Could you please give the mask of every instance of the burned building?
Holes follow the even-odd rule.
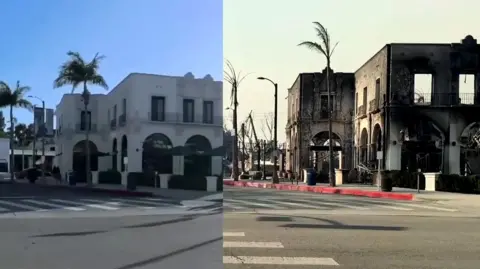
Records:
[[[326,69],[319,73],[303,73],[299,74],[292,86],[288,91],[288,116],[286,130],[287,141],[286,146],[286,169],[299,174],[302,168],[313,167],[328,173],[328,156],[326,151],[312,151],[310,146],[328,146],[328,97],[326,85]],[[330,83],[332,106],[332,121],[333,137],[335,149],[339,150],[335,155],[335,168],[352,169],[353,149],[352,145],[353,133],[354,84],[354,73],[335,73],[330,69]]]
[[[437,44],[388,44],[355,72],[355,82],[354,153],[355,165],[364,164],[375,168],[378,162],[385,170],[401,170],[429,172],[438,172],[450,174],[480,173],[479,157],[476,139],[480,138],[477,134],[480,118],[480,47],[472,36],[467,36],[459,43]],[[467,79],[471,79],[471,89],[462,89]]]

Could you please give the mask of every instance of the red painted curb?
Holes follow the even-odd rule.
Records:
[[[348,195],[353,196],[360,196],[365,197],[386,199],[395,200],[414,200],[414,195],[407,193],[398,193],[375,191],[371,191],[358,189],[325,187],[317,186],[294,185],[286,184],[276,184],[259,182],[239,181],[224,181],[223,184],[227,186],[241,187],[260,188],[270,188],[280,190],[298,191],[305,192],[310,192],[328,194]]]

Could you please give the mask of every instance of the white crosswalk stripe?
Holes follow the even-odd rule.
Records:
[[[74,207],[65,207],[61,205],[47,202],[43,201],[39,201],[31,199],[26,199],[28,200],[23,200],[25,201],[32,204],[36,204],[36,205],[49,207],[56,208],[62,208],[66,210],[75,211],[82,211],[86,210],[84,208]]]
[[[5,200],[0,200],[0,205],[3,205],[9,207],[14,207],[19,208],[24,210],[37,211],[46,211],[48,210],[38,207],[36,207],[19,203],[17,202],[13,202]]]
[[[238,198],[224,199],[223,207],[227,210],[246,211],[256,209],[260,210],[264,208],[279,210],[299,209],[322,210],[335,210],[342,209],[368,211],[374,210],[377,211],[405,211],[421,210],[451,212],[457,212],[460,211],[456,209],[440,207],[411,202],[393,202],[374,200],[359,200],[357,201],[349,199],[331,199],[327,200],[300,198],[290,199],[286,197],[278,197],[270,198],[260,197],[256,198],[248,197],[249,198],[242,197]]]
[[[230,268],[226,265],[232,264],[255,265],[274,265],[278,266],[285,265],[314,266],[337,266],[341,265],[332,258],[328,257],[292,257],[291,255],[285,256],[261,256],[257,255],[253,256],[236,256],[223,256],[223,263],[226,268]],[[288,247],[284,246],[281,242],[269,242],[235,241],[224,241],[223,248],[226,249],[245,248],[266,249],[285,249],[286,254],[289,252]],[[230,232],[223,232],[223,237],[243,237],[247,235],[243,232],[234,231]]]

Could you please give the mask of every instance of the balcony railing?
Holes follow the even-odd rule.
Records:
[[[480,105],[480,100],[478,95],[476,98],[474,93],[435,93],[431,94],[426,94],[422,95],[416,94],[413,101],[413,105],[434,106],[461,106],[476,105]]]
[[[326,121],[329,119],[328,115],[328,111],[322,110],[324,111],[316,111],[313,113],[304,112],[301,118],[304,122],[307,121],[312,121],[317,122],[322,121]],[[336,121],[340,121],[351,120],[347,117],[340,111],[334,110],[336,111],[332,111],[332,120]]]
[[[365,116],[366,114],[366,106],[364,105],[362,105],[358,107],[357,110],[357,116]]]
[[[87,131],[86,125],[85,124],[77,123],[75,126],[75,132],[78,133],[83,133]],[[90,126],[90,132],[93,133],[97,132],[97,124],[92,123]]]
[[[117,121],[116,119],[112,119],[110,122],[110,128],[111,130],[115,130],[117,126]]]
[[[126,124],[126,114],[123,114],[119,116],[119,121],[118,119],[119,125],[120,127],[124,127]]]
[[[373,99],[369,102],[369,112],[375,111],[379,109],[379,99],[377,98]]]
[[[197,114],[193,115],[193,118],[184,118],[183,113],[169,113],[171,112],[153,114],[149,111],[147,121],[152,122],[158,122],[174,124],[197,124],[208,125],[223,126],[223,116],[215,116],[211,118],[204,118],[203,114]]]

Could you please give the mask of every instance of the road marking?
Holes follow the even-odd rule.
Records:
[[[223,237],[244,237],[245,235],[245,233],[243,232],[223,232]]]
[[[323,258],[301,257],[272,257],[250,256],[223,256],[223,264],[243,264],[274,265],[312,265],[335,266],[340,266],[334,259],[330,258]]]
[[[410,211],[414,209],[408,208],[395,206],[380,204],[371,204],[376,207],[380,207],[389,209],[405,211]]]
[[[280,242],[251,242],[231,241],[224,241],[223,243],[223,247],[226,248],[284,248],[283,244]]]
[[[301,203],[295,205],[306,208],[310,208],[321,209],[322,205],[326,205],[336,207],[341,207],[358,210],[369,210],[369,208],[359,206],[347,205],[340,202],[339,203],[320,201],[316,200],[311,200],[295,199],[295,201],[305,202],[305,204]],[[283,203],[290,203],[288,202],[280,202]],[[316,204],[314,205],[309,205],[311,204]]]
[[[404,205],[409,207],[413,207],[427,209],[442,211],[449,212],[458,212],[458,210],[454,209],[438,207],[424,205],[416,204],[406,203],[402,205]]]
[[[120,208],[107,206],[106,205],[90,204],[83,203],[70,201],[58,199],[52,199],[52,201],[69,204],[80,206],[84,206],[94,208],[105,210],[117,210]]]
[[[280,201],[276,200],[266,199],[265,200],[273,201],[272,202],[289,206],[301,207],[306,208],[319,209],[319,206],[317,206],[306,204],[301,202],[297,203],[293,202]]]
[[[240,200],[224,199],[224,201],[243,204],[255,207],[261,207],[275,209],[281,209],[281,207],[273,205],[270,201],[263,203],[256,203],[256,202]]]
[[[245,207],[234,205],[230,203],[226,202],[223,202],[223,207],[225,207],[235,209],[237,210],[246,209]]]
[[[123,203],[121,204],[130,205],[135,205],[135,203],[137,203],[147,205],[153,205],[158,206],[158,202],[151,201],[135,200],[125,199],[115,198],[110,200],[119,201]]]
[[[47,210],[42,208],[36,207],[31,206],[27,205],[20,204],[16,202],[12,202],[3,200],[0,200],[0,204],[12,207],[15,207],[23,209],[33,211],[42,212],[49,211]]]
[[[153,201],[162,202],[170,202],[173,200],[169,200],[161,198],[142,198],[141,200]]]
[[[66,207],[56,204],[45,202],[43,201],[39,201],[27,199],[28,200],[23,200],[25,201],[32,204],[36,204],[36,205],[52,207],[57,208],[61,208],[66,210],[75,211],[84,211],[85,209],[77,207]]]

